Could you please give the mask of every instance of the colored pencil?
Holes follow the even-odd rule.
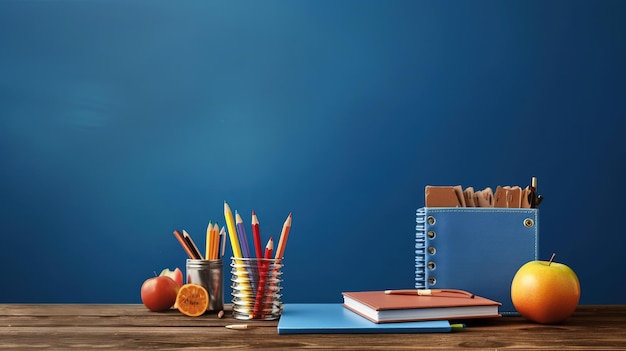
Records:
[[[276,252],[276,256],[275,257],[276,259],[280,259],[284,258],[284,253],[290,230],[292,221],[292,213],[290,213],[284,223],[281,234]]]
[[[217,226],[216,222],[215,224],[209,223],[209,227],[207,229],[207,251],[206,260],[216,260],[218,257],[218,248],[219,234],[216,230]]]
[[[263,253],[261,245],[260,230],[260,228],[258,218],[255,212],[256,211],[252,211],[252,218],[251,223],[253,234],[253,238],[255,250],[255,254],[257,258],[261,258]]]
[[[215,223],[213,227],[213,258],[211,258],[215,260],[219,258],[220,242],[220,236],[219,227],[217,223]]]
[[[222,241],[222,243],[220,257],[224,257],[223,256],[225,252],[226,236],[226,232],[224,227],[223,225],[220,231],[220,237]]]
[[[234,220],[232,212],[229,206],[225,200],[224,203],[224,215],[228,229],[228,233],[234,257],[237,258],[242,258],[242,255],[240,247]]]
[[[251,258],[246,234],[245,229],[242,218],[238,213],[239,212],[235,211],[235,219],[236,227],[241,248],[243,257],[246,258]]]
[[[194,259],[195,257],[194,253],[193,252],[189,246],[187,242],[180,231],[176,230],[174,230],[173,234],[179,242],[182,247],[187,254],[190,259]]]
[[[208,243],[207,241],[208,248],[208,252],[206,258],[208,260],[213,260],[214,250],[214,235],[215,237],[214,227],[212,223],[208,229],[207,228],[208,234]]]
[[[429,296],[436,295],[442,293],[449,293],[463,295],[470,298],[474,298],[476,296],[469,292],[463,290],[451,289],[409,289],[407,290],[386,290],[384,294],[391,295],[408,295],[425,296]]]
[[[212,259],[212,255],[213,227],[211,221],[209,221],[206,231],[205,253],[205,256],[207,260],[211,260]]]
[[[236,210],[235,213],[235,217],[237,232],[239,237],[242,254],[244,258],[251,258],[247,238],[244,225],[242,218]],[[251,263],[247,267],[250,283],[251,292],[256,290],[255,277],[258,273],[258,269],[253,268]]]
[[[262,303],[264,299],[265,290],[265,286],[267,281],[268,270],[270,263],[267,259],[271,259],[273,248],[273,239],[270,237],[266,246],[265,251],[264,260],[260,260],[259,271],[260,276],[253,309],[253,318],[258,319],[260,316],[260,311],[262,308]]]
[[[203,259],[203,257],[200,251],[191,237],[183,228],[183,235],[184,239],[188,242],[190,248],[194,254],[194,258],[197,259]]]
[[[244,330],[249,328],[250,327],[246,324],[233,324],[231,325],[225,325],[225,328],[229,329],[238,330]]]
[[[241,260],[236,260],[243,258],[242,255],[241,250],[237,236],[237,233],[232,211],[231,211],[230,207],[226,201],[224,201],[224,215],[227,225],[229,238],[231,243],[231,247],[233,252],[233,256],[237,265],[236,271],[238,276],[243,276],[247,274],[247,270],[241,268],[242,262]],[[248,286],[247,289],[251,289]]]

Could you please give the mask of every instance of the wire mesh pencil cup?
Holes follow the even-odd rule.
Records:
[[[245,258],[231,258],[231,264],[232,312],[234,318],[242,320],[256,319],[265,320],[274,320],[279,318],[283,309],[283,303],[281,302],[282,278],[282,269],[283,265],[281,259]]]

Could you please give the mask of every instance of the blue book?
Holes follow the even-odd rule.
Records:
[[[278,325],[278,334],[334,334],[357,333],[422,333],[451,332],[452,328],[449,322],[445,320],[411,322],[385,323],[379,324],[372,322],[349,310],[339,303],[335,304],[311,303],[313,304],[285,304]]]

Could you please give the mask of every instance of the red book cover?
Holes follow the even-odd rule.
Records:
[[[344,302],[343,306],[376,323],[408,321],[453,319],[465,319],[499,317],[498,309],[501,303],[478,296],[470,297],[458,294],[442,293],[430,296],[425,296],[401,294],[388,294],[383,291],[363,291],[361,292],[343,292]]]

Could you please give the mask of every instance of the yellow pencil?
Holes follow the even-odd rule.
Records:
[[[229,206],[225,200],[224,203],[224,214],[228,230],[229,237],[231,244],[233,255],[235,259],[237,275],[239,277],[246,277],[248,274],[245,268],[242,268],[243,262],[242,260],[236,260],[243,258],[241,251],[240,245],[238,239],[233,214]],[[249,282],[243,282],[240,284],[245,285],[242,290],[248,291],[252,290]],[[248,314],[252,314],[251,309],[248,313]]]
[[[229,206],[225,200],[224,203],[224,215],[228,229],[229,238],[230,240],[233,252],[233,256],[236,258],[242,258],[241,250],[237,236],[237,232],[236,230],[234,218],[231,210]]]

